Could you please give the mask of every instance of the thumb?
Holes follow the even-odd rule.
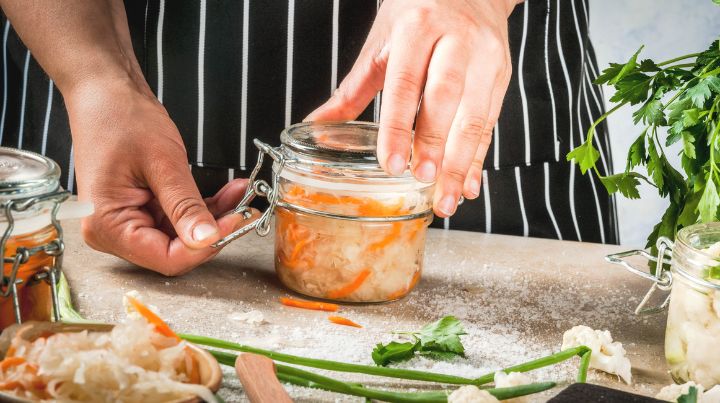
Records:
[[[314,121],[342,121],[355,119],[363,112],[370,102],[383,87],[387,61],[387,46],[379,50],[373,46],[366,44],[366,48],[363,49],[350,72],[335,91],[328,101],[312,112],[304,120],[305,122]]]
[[[205,248],[220,238],[219,228],[217,223],[201,196],[192,176],[189,166],[181,159],[175,160],[167,157],[152,162],[153,166],[146,178],[148,185],[156,197],[163,211],[171,223],[178,236],[187,247],[195,249]]]

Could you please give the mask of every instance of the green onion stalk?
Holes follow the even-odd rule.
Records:
[[[290,364],[339,372],[358,373],[385,377],[445,384],[482,386],[494,381],[494,372],[475,378],[470,378],[452,375],[415,370],[349,363],[297,356],[263,349],[204,336],[181,333],[180,338],[198,345],[261,355],[273,360]],[[310,372],[291,366],[276,364],[278,379],[286,383],[374,399],[396,402],[446,402],[449,391],[415,392],[395,392],[366,388],[361,384],[345,382]],[[506,368],[501,370],[507,373],[514,372],[526,372],[562,362],[577,356],[581,357],[577,378],[577,382],[585,382],[592,350],[585,346],[579,346],[560,351],[551,355]],[[63,322],[78,323],[93,323],[80,315],[73,307],[68,283],[63,274],[58,283],[58,294],[60,302],[60,315]],[[543,382],[509,388],[494,388],[486,390],[501,400],[544,391],[555,386],[554,382]],[[224,351],[209,350],[221,364],[233,366],[237,356]]]
[[[397,392],[368,388],[360,384],[345,382],[290,366],[280,364],[276,364],[276,375],[281,382],[306,387],[390,402],[421,402],[425,403],[438,402],[447,402],[448,396],[452,391],[447,390],[420,392]],[[541,392],[557,386],[554,382],[544,382],[505,388],[490,388],[485,390],[500,400],[508,399]],[[212,355],[222,364],[230,366],[234,365],[237,356],[223,351],[209,350]]]
[[[274,360],[291,364],[340,372],[349,372],[403,379],[447,384],[472,385],[478,386],[493,382],[495,373],[489,373],[478,378],[469,378],[451,375],[406,369],[348,363],[336,361],[303,357],[271,351],[208,337],[186,334],[181,334],[180,337],[190,342],[205,346],[256,354],[265,356]],[[559,363],[576,356],[581,356],[581,364],[577,378],[577,382],[585,382],[591,351],[588,347],[580,346],[567,349],[551,355],[507,368],[502,370],[507,373],[512,372],[526,372]]]

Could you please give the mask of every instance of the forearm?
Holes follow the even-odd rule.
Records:
[[[122,0],[23,0],[0,0],[0,5],[16,31],[35,58],[56,84],[65,97],[82,86],[95,83],[122,82],[147,95],[152,94],[145,81],[132,49],[127,20]]]

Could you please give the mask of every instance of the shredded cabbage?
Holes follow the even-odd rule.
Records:
[[[422,268],[426,230],[430,221],[428,217],[392,222],[368,222],[321,217],[317,215],[301,213],[280,207],[276,211],[276,270],[282,282],[291,289],[310,296],[335,300],[361,302],[376,302],[397,299],[407,294],[417,284]],[[319,189],[308,186],[301,187],[291,183],[281,182],[283,200],[293,205],[315,210],[348,216],[367,217],[392,217],[428,211],[430,198],[420,192],[400,194],[396,192],[374,193],[345,192],[338,190]]]
[[[15,337],[5,361],[7,369],[0,365],[0,390],[8,391],[22,398],[45,401],[82,402],[161,402],[198,396],[208,402],[216,402],[215,397],[206,386],[190,383],[193,370],[193,359],[188,351],[186,343],[158,334],[144,318],[130,317],[109,332],[99,332],[59,333],[30,342]]]

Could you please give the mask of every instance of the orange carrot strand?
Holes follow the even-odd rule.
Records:
[[[338,289],[331,291],[327,293],[327,298],[334,299],[338,299],[346,297],[351,294],[359,288],[364,282],[371,273],[371,270],[365,269],[350,283]]]
[[[346,318],[338,316],[329,316],[328,319],[332,323],[341,325],[354,327],[359,328],[364,327]]]
[[[329,303],[309,301],[298,300],[284,297],[280,297],[280,302],[284,305],[299,308],[313,310],[317,310],[330,312],[334,312],[338,310],[339,306],[335,304]]]
[[[25,358],[21,357],[8,357],[1,361],[0,362],[0,370],[4,371],[11,367],[17,366],[22,364],[26,362]]]
[[[138,300],[130,296],[126,296],[126,297],[135,310],[142,316],[151,324],[155,326],[155,330],[159,333],[167,337],[175,338],[176,340],[180,341],[180,337],[156,314]]]

